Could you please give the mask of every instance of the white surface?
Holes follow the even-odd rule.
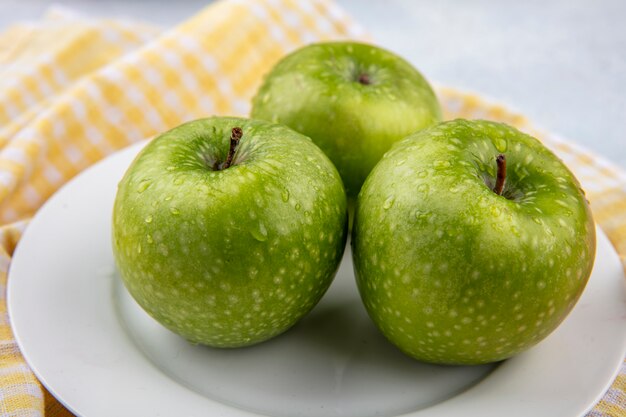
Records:
[[[430,79],[446,85],[485,94],[515,107],[528,116],[536,125],[565,136],[610,159],[626,170],[626,151],[623,121],[626,111],[626,2],[619,0],[530,0],[526,1],[510,0],[493,1],[485,0],[388,0],[384,1],[336,0],[370,31],[378,43],[407,57]],[[96,16],[127,16],[170,26],[190,16],[211,1],[207,0],[106,0],[1,0],[0,5],[0,29],[19,19],[40,17],[51,3],[62,4]]]
[[[127,294],[115,273],[110,240],[110,219],[116,185],[139,147],[134,146],[103,161],[71,181],[41,209],[20,241],[11,266],[8,291],[9,312],[19,346],[34,371],[55,396],[83,417],[136,416],[250,416],[259,414],[282,417],[392,416],[404,413],[416,417],[499,416],[576,417],[591,407],[612,381],[626,350],[626,305],[623,272],[618,258],[602,232],[598,231],[598,252],[594,271],[581,300],[563,324],[538,346],[498,366],[446,367],[421,364],[402,355],[379,335],[364,312],[356,291],[349,256],[345,257],[338,275],[328,293],[311,314],[289,332],[264,344],[239,350],[219,350],[190,345],[152,321]]]

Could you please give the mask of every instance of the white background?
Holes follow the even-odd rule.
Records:
[[[427,78],[438,83],[482,93],[522,112],[540,127],[560,134],[599,153],[626,169],[626,19],[626,1],[614,0],[504,0],[500,1],[472,0],[417,1],[401,0],[370,1],[336,0],[370,32],[378,43],[404,56],[416,65]],[[209,0],[151,0],[129,1],[65,0],[57,3],[97,16],[119,16],[137,18],[168,26],[183,20],[208,4]],[[0,0],[0,30],[18,20],[39,18],[53,2],[44,0]]]

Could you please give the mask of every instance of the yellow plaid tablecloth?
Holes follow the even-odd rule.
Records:
[[[24,362],[13,338],[6,307],[7,272],[13,251],[29,219],[49,196],[80,171],[114,151],[192,119],[214,114],[247,115],[251,98],[263,75],[281,56],[299,46],[313,41],[344,38],[363,39],[365,33],[331,0],[300,1],[294,0],[224,0],[211,5],[187,21],[167,31],[149,25],[131,21],[86,18],[65,10],[54,10],[39,22],[18,24],[0,34],[0,416],[71,416],[41,385]],[[622,259],[626,262],[626,175],[603,159],[557,137],[536,132],[524,118],[472,95],[440,87],[438,91],[447,117],[484,118],[503,121],[536,134],[573,169],[586,189],[597,221],[612,241]],[[588,416],[626,416],[626,370],[624,366],[611,388]]]

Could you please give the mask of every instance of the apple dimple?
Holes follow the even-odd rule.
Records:
[[[370,77],[367,73],[363,72],[359,74],[357,80],[360,84],[364,85],[368,85],[372,84],[372,81]]]

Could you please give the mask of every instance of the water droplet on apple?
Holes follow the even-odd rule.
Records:
[[[530,154],[527,154],[524,160],[524,163],[528,165],[529,164],[533,161],[534,158],[532,154],[528,153]]]
[[[425,170],[418,172],[417,176],[420,178],[424,178],[428,176],[428,172]]]
[[[173,181],[174,185],[179,185],[183,184],[184,180],[183,179],[179,177],[180,178],[177,178]]]
[[[536,224],[541,225],[543,224],[543,222],[540,218],[536,217],[533,217],[532,219]]]
[[[497,217],[501,215],[501,209],[497,207],[492,207],[491,210],[492,215],[495,217]]]
[[[137,252],[139,255],[142,251],[142,247],[140,243],[137,248]]]
[[[170,207],[170,213],[174,215],[178,215],[180,214],[180,210],[178,208],[174,207]]]
[[[170,201],[172,198],[172,196],[167,196],[163,199],[166,201]]]
[[[296,211],[299,211],[301,208],[301,206],[298,202],[295,206]]]
[[[148,188],[151,183],[151,181],[149,180],[142,180],[139,184],[137,190],[138,193],[142,193],[143,192]]]
[[[147,215],[149,216],[146,216],[144,220],[145,220],[146,223],[151,223],[153,219],[153,216],[151,215]]]
[[[172,171],[176,169],[176,167],[174,166],[169,166],[165,169],[168,171]]]
[[[388,196],[386,200],[384,201],[383,205],[383,209],[387,210],[392,207],[395,199],[395,196],[391,195],[392,196]]]
[[[281,195],[283,202],[288,202],[289,198],[289,191],[285,189],[281,194]]]
[[[449,161],[445,160],[436,160],[438,161],[434,161],[433,164],[434,168],[439,170],[448,168],[452,165],[451,164]]]
[[[397,161],[395,165],[398,166],[399,166],[403,165],[406,161],[406,159],[402,159],[398,161]]]
[[[268,234],[267,235],[267,230],[265,226],[262,222],[259,222],[258,227],[259,228],[255,228],[250,231],[251,235],[257,240],[262,242],[267,240]]]
[[[417,188],[418,191],[423,193],[427,193],[429,192],[429,188],[428,184],[420,184]]]
[[[151,244],[154,242],[154,241],[151,235],[149,233],[147,236],[147,242]]]
[[[507,142],[506,140],[501,138],[497,138],[494,144],[498,152],[506,152],[507,150]]]

